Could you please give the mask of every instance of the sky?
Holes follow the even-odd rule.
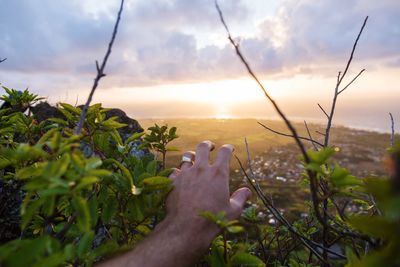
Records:
[[[367,70],[354,84],[339,97],[335,123],[349,126],[388,131],[390,126],[388,112],[392,112],[400,123],[400,0],[326,0],[322,1],[300,0],[221,0],[220,5],[233,36],[250,64],[269,92],[292,119],[324,122],[324,114],[318,109],[317,102],[329,110],[338,71],[344,70],[353,43],[367,14],[369,19],[356,51],[353,62],[344,84],[348,83],[362,68]],[[121,107],[133,118],[202,117],[233,118],[278,118],[255,83],[249,76],[228,41],[215,9],[213,0],[126,0],[118,35],[102,81],[95,95],[95,102],[102,102],[105,107]],[[83,103],[88,95],[96,73],[94,62],[103,58],[115,22],[120,0],[0,0],[0,58],[8,58],[0,66],[0,82],[5,86],[22,90],[27,88],[36,93],[47,97],[49,102]]]

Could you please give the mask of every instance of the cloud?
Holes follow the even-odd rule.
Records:
[[[318,73],[329,76],[336,72],[345,62],[365,15],[370,15],[370,20],[360,41],[355,60],[362,61],[366,68],[376,67],[376,61],[382,59],[387,61],[400,55],[400,2],[385,0],[376,1],[368,0],[333,1],[287,0],[281,2],[274,15],[266,17],[245,36],[238,38],[242,50],[253,67],[260,75],[273,78],[280,78],[302,73]],[[181,82],[198,82],[219,79],[235,78],[247,74],[236,56],[230,44],[219,45],[209,42],[200,46],[201,39],[206,34],[226,37],[220,24],[212,0],[161,0],[149,1],[127,1],[116,43],[106,71],[109,76],[102,82],[103,87],[124,86],[129,87]],[[76,87],[88,86],[94,74],[94,59],[102,60],[114,23],[114,17],[120,1],[88,1],[18,0],[12,1],[0,0],[0,56],[9,58],[0,67],[0,81],[23,87],[28,80],[48,91],[70,87],[74,82]],[[247,7],[250,3],[243,1],[224,0],[221,4],[228,23],[232,29],[232,33],[252,15]],[[399,67],[392,63],[384,66]]]

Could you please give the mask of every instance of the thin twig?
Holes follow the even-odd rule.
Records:
[[[326,116],[329,120],[329,116],[323,107],[318,103],[317,104],[318,106]]]
[[[255,179],[255,175],[252,169],[251,160],[249,149],[248,142],[247,143],[247,138],[245,138],[245,143],[247,155],[248,162],[248,166],[251,174],[253,178],[254,179]]]
[[[395,141],[395,132],[394,119],[392,113],[389,113],[389,114],[391,121],[391,145],[393,148]]]
[[[77,135],[80,134],[82,128],[84,123],[87,111],[100,80],[103,77],[107,75],[104,72],[107,61],[111,53],[112,47],[117,34],[118,28],[122,13],[124,4],[124,0],[121,0],[121,2],[116,22],[114,26],[112,37],[109,43],[108,48],[101,65],[100,68],[98,63],[96,60],[96,66],[97,74],[94,80],[94,82],[88,98],[82,110],[81,115],[74,133]]]
[[[239,165],[247,180],[255,191],[265,206],[278,221],[282,224],[293,234],[298,237],[301,242],[320,260],[324,263],[324,260],[317,250],[314,249],[312,245],[316,246],[328,251],[333,254],[346,260],[345,256],[338,253],[327,248],[325,248],[321,245],[313,241],[302,235],[288,222],[286,218],[282,216],[278,210],[274,207],[269,199],[264,195],[260,186],[256,179],[251,179],[247,174],[239,158],[235,155],[234,155]]]
[[[358,78],[365,70],[366,69],[362,69],[347,85],[342,89],[338,92],[338,95],[342,93],[344,91]]]
[[[355,41],[349,58],[346,65],[345,70],[344,69],[342,76],[340,71],[338,75],[336,86],[334,91],[334,95],[330,112],[326,128],[325,135],[324,145],[326,148],[329,144],[330,132],[336,105],[338,95],[342,92],[356,79],[362,74],[364,70],[361,71],[344,89],[340,90],[339,89],[340,86],[347,73],[353,59],[354,53],[361,35],[364,29],[368,19],[368,15],[364,21]]]
[[[257,77],[245,59],[240,50],[238,45],[236,44],[231,35],[228,27],[225,21],[217,0],[215,0],[215,6],[219,14],[220,20],[224,27],[227,33],[229,41],[233,46],[235,50],[237,55],[246,68],[251,77],[254,79],[262,90],[265,96],[273,106],[275,110],[283,120],[293,136],[300,150],[306,165],[310,163],[310,160],[305,148],[298,135],[296,130],[292,124],[285,115],[274,100],[268,93],[263,85]],[[321,224],[325,224],[320,212],[319,208],[318,187],[318,181],[315,172],[309,169],[305,169],[310,180],[310,187],[311,197],[316,216],[318,220]]]
[[[3,58],[5,59],[0,59],[0,63],[1,63],[7,60],[7,58]]]
[[[257,83],[262,90],[265,96],[271,103],[276,111],[284,121],[287,126],[291,132],[297,143],[304,157],[308,158],[305,148],[298,137],[297,131],[289,120],[272,97],[270,96],[261,82],[255,74],[239,49],[239,45],[234,41],[231,35],[228,27],[225,21],[217,0],[215,0],[215,6],[219,14],[220,19],[228,35],[228,39],[235,49],[237,55],[246,68],[248,72],[251,76]]]
[[[265,125],[260,122],[256,122],[260,125],[266,129],[274,133],[282,136],[289,137],[293,138],[293,135],[280,132],[273,129]],[[316,144],[322,147],[324,147],[325,146],[321,143],[310,138],[299,136],[298,137],[299,139],[311,142],[311,143]]]
[[[251,160],[248,143],[245,137],[245,143],[246,147],[247,157],[250,172],[252,175],[253,181],[249,178],[239,158],[235,154],[235,157],[239,163],[240,167],[246,178],[256,192],[258,196],[262,199],[266,200],[264,204],[268,210],[272,213],[277,220],[284,225],[289,229],[296,235],[315,246],[319,247],[335,255],[344,259],[346,258],[345,256],[337,253],[311,240],[297,232],[289,222],[277,209],[273,204],[272,200],[268,199],[263,192],[258,182],[255,178],[255,174],[252,171]],[[269,205],[265,205],[266,202]]]
[[[304,124],[307,131],[309,137],[315,150],[318,151],[318,149],[316,145],[316,141],[313,140],[315,139],[313,139],[308,126],[306,121],[304,119]]]

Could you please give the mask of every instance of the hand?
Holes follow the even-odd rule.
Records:
[[[183,162],[180,170],[176,170],[170,177],[173,179],[175,187],[169,195],[167,199],[167,216],[166,220],[176,225],[179,231],[189,231],[194,233],[198,233],[205,238],[204,242],[209,244],[218,232],[217,227],[205,219],[199,216],[199,213],[203,211],[209,211],[213,213],[224,211],[228,219],[234,219],[240,216],[246,201],[251,196],[251,191],[247,188],[241,188],[236,191],[230,197],[229,188],[229,168],[230,162],[234,148],[232,145],[224,145],[219,149],[217,157],[214,163],[210,166],[209,159],[210,152],[214,149],[214,144],[209,141],[204,141],[198,145],[196,153],[188,151],[183,155],[192,159],[193,163]]]
[[[210,166],[209,161],[209,155],[215,146],[209,141],[204,141],[198,145],[196,153],[186,151],[185,156],[192,158],[193,163],[183,163],[180,170],[176,170],[171,176],[174,182],[174,188],[167,198],[167,216],[162,222],[158,224],[152,233],[136,246],[134,250],[96,265],[111,267],[116,266],[151,267],[164,266],[162,267],[192,266],[207,250],[214,237],[218,234],[219,230],[215,224],[199,216],[200,211],[209,211],[215,213],[225,211],[227,219],[233,219],[239,217],[246,201],[251,195],[249,188],[242,188],[236,191],[230,197],[229,190],[229,164],[233,150],[233,146],[225,145],[220,148],[216,161]]]

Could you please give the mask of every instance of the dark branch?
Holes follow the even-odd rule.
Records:
[[[100,79],[106,75],[104,72],[106,65],[108,59],[111,53],[113,44],[117,34],[119,23],[120,22],[124,4],[124,0],[121,0],[120,8],[119,9],[117,18],[113,31],[112,37],[109,43],[107,51],[102,62],[101,67],[96,60],[96,65],[97,75],[94,80],[94,82],[90,93],[86,103],[85,104],[82,110],[81,115],[76,128],[75,130],[75,134],[80,134],[80,132],[83,126],[88,108],[92,100],[94,94],[99,83]]]
[[[346,86],[337,93],[338,95],[342,93],[344,91],[358,78],[365,70],[366,69],[362,69],[358,74],[358,75],[355,76]]]
[[[394,119],[392,113],[389,113],[389,114],[391,121],[391,145],[393,148],[395,141],[394,143],[395,139],[395,132]]]
[[[367,22],[368,18],[368,16],[367,16],[364,21],[355,41],[349,58],[346,65],[345,69],[342,74],[339,72],[335,89],[334,95],[330,112],[325,132],[325,136],[324,145],[326,147],[329,145],[330,133],[331,128],[335,110],[338,95],[345,90],[348,86],[354,82],[354,80],[358,78],[363,72],[362,70],[344,89],[343,89],[339,91],[340,86],[347,73],[353,59],[355,50],[357,46],[358,42]]]
[[[266,129],[274,133],[282,136],[294,138],[292,134],[288,134],[277,131],[259,122],[256,122],[260,125]],[[310,138],[299,136],[298,137],[299,139],[311,142],[311,143],[316,144],[322,147],[323,147],[323,144]]]
[[[317,142],[313,139],[308,126],[306,121],[304,119],[304,124],[308,134],[309,138],[310,139],[315,150],[318,151],[318,149],[316,145]]]
[[[7,58],[3,58],[5,59],[0,59],[0,63],[1,63],[7,60]]]
[[[310,160],[305,148],[299,137],[295,128],[282,111],[274,100],[268,93],[263,85],[257,77],[245,59],[240,50],[238,45],[235,42],[231,36],[229,29],[225,21],[217,0],[215,0],[215,6],[218,12],[221,22],[226,30],[228,35],[228,39],[233,46],[235,50],[237,55],[246,68],[251,77],[254,79],[262,90],[265,96],[273,106],[275,110],[283,120],[290,131],[296,143],[300,150],[304,160],[305,164],[309,164]],[[306,170],[308,176],[310,180],[310,185],[311,197],[316,216],[319,222],[324,225],[326,224],[323,219],[320,212],[319,208],[318,187],[318,181],[315,172],[309,169]]]
[[[326,115],[327,119],[329,119],[329,116],[322,106],[318,103],[317,104],[324,114]]]
[[[326,262],[317,250],[313,246],[321,248],[328,251],[333,254],[343,259],[347,259],[345,256],[330,250],[300,234],[287,220],[272,203],[265,195],[262,191],[257,181],[253,176],[253,180],[249,177],[244,168],[243,165],[237,155],[234,155],[243,173],[253,189],[255,190],[259,198],[260,198],[264,205],[278,221],[282,224],[304,244],[310,251],[312,253],[320,260],[325,263]]]
[[[349,68],[353,59],[354,53],[356,49],[358,42],[363,31],[366,25],[367,21],[369,17],[367,15],[366,17],[361,28],[357,37],[354,43],[349,59],[347,63],[344,71],[340,78],[339,83],[340,84],[346,75]]]

